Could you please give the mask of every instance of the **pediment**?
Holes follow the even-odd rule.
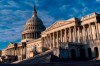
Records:
[[[14,44],[10,43],[7,47],[8,48],[14,47]]]
[[[49,31],[53,29],[61,26],[64,22],[60,21],[56,22],[52,25],[45,30],[48,31]]]

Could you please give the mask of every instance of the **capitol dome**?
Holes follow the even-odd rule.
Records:
[[[34,11],[32,17],[29,19],[28,20],[25,25],[24,28],[23,32],[22,33],[22,40],[26,39],[30,40],[28,39],[37,39],[41,37],[41,32],[45,30],[46,29],[41,19],[37,16],[37,12],[35,6],[34,7]]]

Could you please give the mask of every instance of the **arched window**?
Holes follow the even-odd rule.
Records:
[[[30,26],[29,29],[30,31]]]
[[[91,58],[92,57],[92,53],[91,48],[88,48],[88,57]]]
[[[96,48],[95,46],[94,51],[95,57],[98,57],[99,54],[97,46]]]

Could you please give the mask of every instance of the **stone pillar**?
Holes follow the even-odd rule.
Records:
[[[29,32],[29,34],[29,40],[31,37]]]
[[[51,43],[51,34],[49,34],[49,37],[50,49],[52,48]]]
[[[14,57],[16,55],[16,51],[14,46]]]
[[[70,37],[69,35],[70,43],[72,41],[71,38],[72,40],[71,35],[71,28],[70,26],[69,31]]]
[[[32,37],[30,32],[30,34],[30,40]]]
[[[36,38],[35,35],[35,31],[34,34],[34,40]]]
[[[82,41],[82,43],[84,39],[85,43],[87,43],[86,40],[86,33],[85,24],[83,27],[84,33],[82,32],[84,35],[84,37]]]
[[[47,48],[49,48],[49,38],[47,34]]]
[[[76,30],[75,25],[73,30],[74,34],[73,38],[74,38],[73,42],[76,42]]]
[[[48,37],[46,35],[46,47],[48,47]]]
[[[60,48],[62,45],[62,29],[60,32],[60,41],[61,39]]]
[[[23,33],[21,39],[23,40]]]
[[[53,49],[55,46],[55,33],[53,33]]]
[[[23,60],[23,47],[19,49],[21,49],[21,60]]]
[[[77,28],[78,27],[74,26],[75,32],[75,40],[76,38],[75,42],[78,43],[78,37],[77,32]]]
[[[22,41],[24,38],[24,34],[22,34]]]
[[[97,39],[98,41],[99,39],[99,32],[97,24],[97,22],[95,22],[96,31]]]
[[[65,39],[64,43],[66,44],[67,42],[67,32],[65,28],[65,34],[64,38],[65,36],[64,40]]]
[[[44,42],[44,37],[42,37],[42,46],[44,49],[44,44],[45,40]]]
[[[80,27],[78,27],[78,43],[80,43]]]
[[[58,35],[59,32],[57,30],[56,34],[57,32],[57,49],[59,46],[59,33]]]
[[[27,34],[27,40],[28,38],[28,32]]]
[[[30,34],[28,32],[28,40],[30,38]]]
[[[25,39],[25,35],[23,33],[23,39]]]
[[[25,35],[25,40],[27,37],[25,33]]]
[[[25,34],[26,39],[25,37],[26,40],[27,38],[27,34]]]
[[[90,41],[91,41],[93,37],[91,36],[93,36],[92,33],[91,24],[89,24],[90,36],[89,34]]]
[[[27,33],[27,37],[29,40],[29,33]]]
[[[100,30],[99,26],[100,28],[100,23],[97,23],[98,32],[99,38],[100,41]]]
[[[68,46],[67,39],[68,41],[67,34],[67,29],[65,29],[65,36],[64,40],[65,39],[64,43],[66,44],[64,44],[66,49]]]
[[[25,59],[27,55],[27,48],[25,44]]]

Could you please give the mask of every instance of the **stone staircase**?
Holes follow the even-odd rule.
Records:
[[[10,64],[29,64],[42,63],[46,63],[50,62],[50,60],[53,50],[54,50],[56,49],[52,49],[47,51],[46,51],[33,57],[26,59],[25,59],[21,61],[17,61]]]

